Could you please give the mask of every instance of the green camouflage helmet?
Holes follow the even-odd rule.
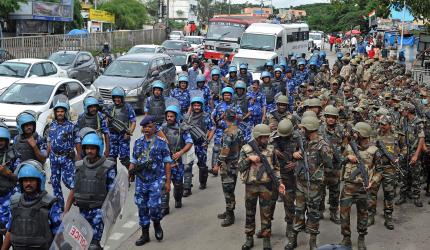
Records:
[[[309,117],[313,117],[317,118],[317,116],[315,112],[310,110],[306,111],[305,111],[302,116],[302,118]]]
[[[293,125],[290,119],[284,119],[279,122],[277,131],[280,136],[287,137],[291,135],[293,131]]]
[[[276,102],[277,100],[277,105],[278,103],[285,104],[289,104],[289,100],[287,96],[285,95],[281,95],[277,98]]]
[[[261,136],[270,136],[271,132],[271,130],[269,126],[265,124],[259,124],[255,126],[252,132],[253,138],[256,139],[260,137]]]
[[[309,100],[308,107],[322,107],[321,100],[317,98],[313,98]]]
[[[339,116],[339,112],[338,108],[337,108],[332,105],[327,105],[324,110],[324,115],[328,115]]]
[[[309,131],[314,131],[318,130],[319,126],[320,126],[320,122],[318,118],[311,116],[306,116],[308,117],[303,117],[301,121],[300,126],[304,127],[305,128]]]
[[[368,123],[364,122],[358,122],[353,128],[353,130],[359,133],[361,137],[368,138],[370,137],[372,133],[372,129],[370,125]]]

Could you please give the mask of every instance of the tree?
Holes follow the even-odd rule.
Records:
[[[66,24],[66,26],[68,30],[75,29],[80,29],[83,27],[84,21],[81,14],[81,9],[82,11],[81,5],[81,1],[79,0],[74,0],[73,20],[73,21]]]
[[[406,5],[407,7],[411,12],[414,17],[419,20],[423,20],[429,23],[430,17],[430,1],[426,0],[406,0]],[[398,9],[398,10],[403,9],[403,0],[394,0],[393,2],[392,0],[392,5]]]
[[[104,10],[114,14],[115,16],[115,27],[118,29],[141,29],[144,24],[149,20],[146,7],[138,0],[126,0],[128,1],[120,0],[111,0],[111,1],[103,3],[99,6],[101,10]]]
[[[20,3],[27,3],[27,0],[0,0],[0,20],[4,20],[8,18],[9,14],[10,13],[15,11],[19,9],[20,5]]]
[[[214,12],[212,4],[212,0],[198,0],[198,18],[201,22],[208,23],[208,20],[213,16]]]

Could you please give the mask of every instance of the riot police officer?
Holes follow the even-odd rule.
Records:
[[[228,77],[226,77],[224,78],[224,82],[228,85],[225,85],[233,88],[238,80],[239,80],[238,78],[237,71],[237,67],[234,65],[230,65],[228,71],[229,72]]]
[[[180,110],[182,115],[188,112],[188,111],[190,104],[190,98],[191,100],[190,92],[188,89],[189,80],[187,75],[180,75],[178,79],[178,87],[172,90],[170,94],[170,96],[177,99],[179,103],[180,107]]]
[[[248,87],[252,84],[253,80],[252,74],[249,72],[248,71],[248,65],[245,63],[241,63],[239,66],[239,71],[238,80],[242,80],[246,85]]]
[[[155,117],[157,126],[161,126],[164,120],[164,112],[166,107],[165,103],[165,99],[163,95],[163,92],[165,88],[165,84],[161,81],[157,80],[152,83],[152,95],[146,99],[146,101],[144,111],[145,115],[150,115]]]
[[[73,202],[79,209],[81,214],[89,223],[93,229],[93,237],[89,249],[94,250],[101,250],[100,241],[102,237],[104,227],[101,208],[109,191],[113,188],[116,175],[115,166],[115,162],[109,160],[104,156],[103,151],[104,147],[102,138],[96,133],[88,133],[83,137],[82,144],[84,152],[84,158],[81,160],[76,162],[76,169],[74,186],[69,195],[65,210],[65,214],[69,211]]]
[[[250,100],[251,98],[247,96],[246,91],[246,84],[242,81],[240,80],[236,82],[235,87],[234,103],[240,108],[243,114],[242,120],[239,124],[239,128],[243,131],[245,141],[247,141],[251,139],[251,132],[253,125],[252,119],[251,118],[250,105]]]
[[[118,155],[121,163],[125,166],[129,166],[130,158],[130,139],[135,129],[136,125],[136,115],[134,110],[130,104],[125,102],[125,98],[126,94],[123,88],[119,87],[115,87],[111,93],[112,99],[114,103],[106,108],[106,112],[114,119],[122,122],[126,126],[122,128],[113,125],[113,120],[109,120],[110,140],[110,147],[109,157],[116,162]]]
[[[270,72],[264,70],[261,74],[261,80],[263,81],[260,86],[261,92],[265,94],[267,107],[266,105],[266,112],[270,112],[274,110],[275,108],[275,95],[277,94],[277,90],[275,86],[272,84],[271,80],[271,76]]]
[[[222,98],[222,90],[225,86],[224,82],[221,78],[221,74],[219,69],[214,67],[211,71],[211,79],[208,83],[208,87],[210,88],[211,94],[211,99],[210,106],[212,110],[216,107]]]
[[[206,84],[206,79],[204,75],[203,74],[199,74],[198,76],[197,74],[196,81],[197,83],[196,90],[199,90],[203,92],[204,104],[204,111],[208,113],[210,113],[210,106],[212,95],[211,97],[211,92],[209,88]],[[192,96],[191,98],[193,98]]]
[[[35,160],[27,160],[17,166],[16,173],[18,177],[19,185],[21,192],[17,192],[11,197],[10,206],[10,219],[7,225],[7,231],[2,249],[7,250],[12,245],[14,249],[20,250],[37,249],[49,249],[55,235],[59,230],[61,223],[61,214],[62,210],[60,205],[55,197],[47,193],[45,189],[46,174],[41,163]]]

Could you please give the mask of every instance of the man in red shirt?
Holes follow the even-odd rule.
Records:
[[[330,47],[330,51],[332,51],[333,46],[335,42],[335,36],[331,35],[330,34],[329,41]]]

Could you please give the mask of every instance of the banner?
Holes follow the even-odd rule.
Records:
[[[89,15],[89,19],[93,21],[105,22],[110,23],[114,23],[115,21],[115,16],[112,14],[106,11],[91,9],[90,10]]]
[[[63,0],[61,4],[56,3],[44,2],[33,2],[32,11],[33,19],[41,20],[56,21],[66,21],[68,22],[73,20],[73,2],[67,0]]]

